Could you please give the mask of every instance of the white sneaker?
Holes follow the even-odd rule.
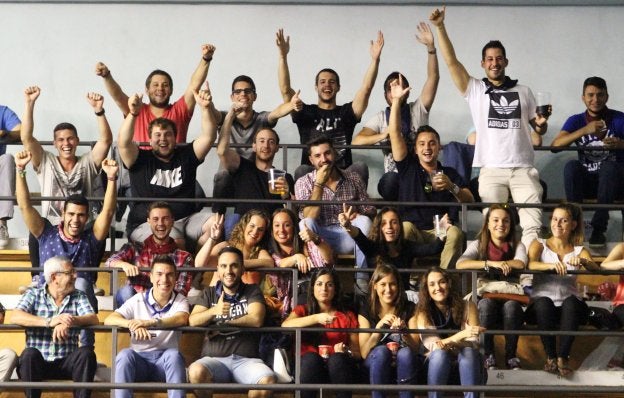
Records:
[[[3,249],[8,245],[9,241],[9,237],[8,228],[5,224],[0,224],[0,249]]]

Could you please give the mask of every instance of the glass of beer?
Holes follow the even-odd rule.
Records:
[[[549,92],[537,92],[536,99],[536,113],[545,117],[550,117],[551,96]]]
[[[268,170],[268,177],[269,193],[276,195],[283,195],[288,192],[287,188],[286,175],[285,171],[273,168]]]

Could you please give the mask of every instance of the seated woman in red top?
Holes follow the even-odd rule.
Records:
[[[347,384],[357,382],[355,360],[360,358],[357,333],[352,333],[340,331],[302,333],[301,354],[301,383],[331,384]],[[341,293],[339,279],[335,271],[330,268],[320,268],[312,275],[311,288],[308,292],[308,305],[297,305],[281,326],[286,327],[315,327],[338,328],[358,328],[357,318],[353,312],[342,310],[340,303]],[[352,394],[348,391],[337,391],[335,397],[344,398],[350,398]],[[318,391],[301,391],[301,397],[313,397],[317,396]]]

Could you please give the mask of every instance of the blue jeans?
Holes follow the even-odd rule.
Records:
[[[405,384],[409,385],[417,382],[419,363],[417,353],[406,347],[401,348],[397,353],[396,364],[396,371],[391,367],[392,355],[389,349],[384,345],[378,345],[370,351],[365,360],[365,365],[369,371],[371,385],[382,384]],[[410,398],[414,396],[414,393],[410,391],[400,391],[399,398]],[[386,396],[385,392],[377,391],[372,391],[372,398],[381,398]],[[392,377],[396,374],[396,378]]]
[[[117,293],[115,295],[116,307],[114,308],[118,308],[122,306],[126,301],[132,297],[137,293],[133,286],[129,284],[126,284],[118,289]]]
[[[367,262],[364,254],[345,230],[339,225],[321,226],[315,219],[309,218],[304,218],[299,225],[302,231],[305,224],[311,230],[322,237],[332,248],[338,254],[349,254],[355,252],[355,256],[356,268],[361,269],[367,268]],[[370,218],[363,215],[359,215],[352,221],[352,225],[359,228],[363,234],[368,235],[372,223]],[[356,279],[369,279],[370,274],[366,273],[356,273]]]
[[[172,349],[143,352],[137,352],[131,349],[124,349],[117,355],[115,363],[115,383],[151,382],[182,383],[186,383],[186,372],[184,359],[177,349]],[[133,394],[132,390],[125,390],[117,389],[115,392],[115,398],[131,398]],[[185,390],[168,390],[168,398],[185,398]]]
[[[567,162],[564,168],[564,186],[567,200],[572,202],[581,203],[586,198],[597,199],[597,204],[609,204],[622,197],[622,180],[624,177],[624,165],[611,161],[603,161],[598,173],[589,173],[585,167],[577,160],[572,160]],[[599,233],[604,233],[607,229],[609,217],[608,209],[597,209],[594,214],[591,223],[593,229]]]
[[[482,366],[481,356],[478,349],[470,347],[463,347],[457,356],[451,352],[441,349],[437,349],[431,352],[427,359],[428,366],[427,381],[429,385],[448,385],[450,381],[451,371],[453,366],[453,362],[457,359],[459,371],[459,376],[461,385],[479,385],[483,384],[483,377],[481,372]],[[428,392],[428,398],[434,398],[443,397],[443,392]],[[464,397],[469,398],[478,398],[479,393],[475,392],[464,392]]]
[[[399,184],[400,180],[399,175],[397,172],[390,171],[383,174],[378,183],[377,189],[379,194],[384,200],[389,201],[397,201],[399,194]]]

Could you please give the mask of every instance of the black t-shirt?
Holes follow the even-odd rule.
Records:
[[[406,158],[401,161],[396,162],[398,174],[400,176],[398,201],[432,202],[457,202],[452,193],[446,190],[438,191],[425,192],[425,185],[430,184],[430,180],[429,173],[422,168],[416,155],[410,153]],[[425,230],[429,230],[433,228],[433,217],[437,214],[441,216],[447,213],[449,217],[453,222],[457,222],[458,218],[459,208],[454,206],[452,207],[441,206],[435,207],[401,206],[400,211],[402,220],[412,222],[418,229]],[[465,184],[455,169],[448,167],[444,167],[438,162],[437,170],[442,170],[450,179],[454,183],[463,188]]]
[[[241,157],[239,167],[232,175],[234,183],[234,199],[281,199],[280,195],[270,194],[268,184],[268,172],[261,170],[257,168],[254,161]],[[256,209],[265,210],[270,216],[274,210],[284,207],[280,204],[260,203],[238,203],[237,201],[234,212],[241,215],[252,209]],[[294,192],[294,179],[290,174],[286,174],[286,180],[289,186],[290,192]]]
[[[131,188],[133,197],[152,197],[164,200],[171,198],[195,198],[196,169],[202,162],[196,156],[192,144],[175,147],[173,156],[168,163],[161,160],[155,156],[151,150],[139,150],[138,156],[135,162],[129,170]],[[147,220],[149,202],[136,202],[132,208],[128,217],[129,230],[132,230]],[[195,206],[188,203],[170,202],[175,220],[181,219],[195,213]]]
[[[233,354],[248,358],[258,358],[259,341],[261,334],[256,332],[232,331],[224,331],[222,332],[208,332],[202,348],[202,356],[219,357],[226,357]],[[254,284],[247,284],[241,283],[236,294],[232,296],[225,294],[223,300],[230,303],[230,310],[228,315],[224,316],[217,316],[211,321],[210,325],[223,323],[227,327],[227,321],[239,318],[248,314],[249,305],[253,303],[260,303],[265,306],[264,297],[258,286]],[[220,282],[215,286],[204,289],[201,296],[190,303],[192,304],[210,308],[217,305],[222,291],[221,283]]]
[[[338,106],[330,110],[325,110],[318,107],[318,105],[305,105],[301,111],[292,114],[293,121],[298,127],[300,138],[300,143],[306,144],[311,140],[321,135],[326,135],[331,139],[334,146],[351,144],[352,139],[355,126],[360,121],[355,115],[352,106],[352,102]],[[352,164],[352,158],[351,151],[347,149],[337,149],[338,156],[336,160],[336,166],[344,169]],[[307,151],[305,148],[302,152],[301,164],[310,164]]]

